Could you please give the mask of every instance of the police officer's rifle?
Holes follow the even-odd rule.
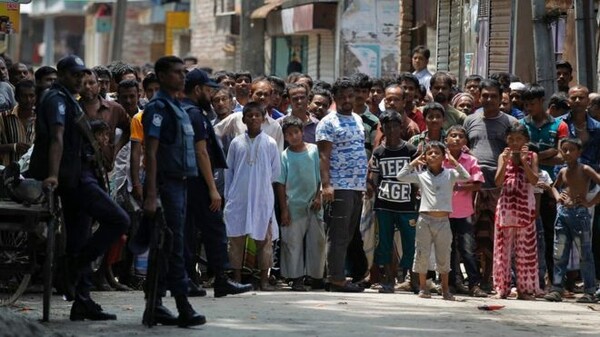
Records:
[[[160,276],[165,274],[163,268],[166,272],[169,253],[171,248],[171,233],[166,224],[162,207],[160,200],[157,200],[157,209],[153,218],[144,217],[141,226],[151,226],[150,239],[148,259],[148,263],[146,279],[144,288],[146,293],[146,305],[143,318],[142,323],[148,327],[156,325],[154,317],[158,298],[161,294],[158,293],[159,281]]]
[[[93,149],[93,160],[92,164],[94,171],[94,173],[98,181],[99,186],[103,189],[108,193],[110,193],[110,190],[108,182],[108,175],[106,169],[104,165],[104,159],[100,147],[93,134],[91,128],[89,120],[85,114],[76,115],[75,122],[84,136],[90,143]]]
[[[89,119],[77,101],[73,97],[72,95],[66,95],[72,102],[76,108],[75,119],[75,123],[85,138],[88,140],[92,147],[93,151],[93,161],[92,165],[94,170],[95,175],[98,181],[99,186],[104,189],[108,193],[110,193],[108,174],[105,167],[104,158],[102,154],[100,146],[93,134]]]

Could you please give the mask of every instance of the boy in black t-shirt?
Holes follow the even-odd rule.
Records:
[[[404,270],[411,270],[415,249],[415,227],[417,218],[415,189],[408,183],[402,183],[397,180],[396,176],[403,166],[408,165],[415,156],[417,151],[416,147],[406,142],[400,138],[402,126],[402,117],[398,112],[387,110],[380,116],[380,120],[386,141],[374,150],[369,166],[368,194],[372,195],[374,191],[376,196],[374,205],[379,227],[379,238],[375,252],[375,262],[383,271],[383,279],[379,293],[394,293],[395,278],[392,272],[392,256],[394,249],[394,226],[400,230],[403,254],[400,264]]]

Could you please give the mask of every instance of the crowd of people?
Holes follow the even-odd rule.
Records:
[[[4,166],[20,160],[22,174],[43,181],[44,187],[56,187],[62,203],[67,240],[65,256],[61,260],[57,290],[73,301],[71,320],[116,320],[91,299],[90,290],[139,290],[141,283],[133,263],[147,251],[149,221],[140,221],[135,209],[142,208],[145,219],[151,219],[161,207],[171,236],[168,265],[161,278],[154,320],[159,324],[186,326],[205,324],[206,318],[191,307],[188,296],[205,296],[206,276],[198,272],[204,264],[216,297],[258,290],[361,292],[370,287],[383,294],[409,290],[426,299],[437,293],[445,300],[455,300],[455,295],[557,301],[583,293],[576,301],[590,303],[598,301],[596,290],[600,272],[600,242],[597,237],[600,174],[600,95],[572,82],[572,66],[564,60],[556,64],[558,92],[550,93],[537,83],[524,84],[513,74],[470,75],[460,84],[454,74],[428,71],[429,50],[421,45],[413,50],[413,73],[402,73],[394,78],[374,78],[358,72],[328,83],[297,72],[283,78],[198,68],[194,58],[162,57],[152,66],[140,68],[120,62],[88,69],[79,57],[71,55],[60,60],[55,67],[42,67],[33,72],[23,64],[0,60],[0,157]],[[179,315],[175,315],[161,302],[167,291],[174,297]],[[96,271],[91,268],[92,261],[101,261]]]

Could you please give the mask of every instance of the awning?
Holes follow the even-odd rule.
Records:
[[[284,0],[271,0],[267,2],[262,6],[256,9],[251,13],[250,18],[253,19],[265,19],[269,13],[279,7],[280,7]]]

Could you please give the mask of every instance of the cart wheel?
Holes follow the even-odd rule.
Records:
[[[31,278],[31,273],[32,257],[29,244],[29,233],[21,231],[0,231],[0,306],[5,306],[13,303],[24,293],[28,286]]]

